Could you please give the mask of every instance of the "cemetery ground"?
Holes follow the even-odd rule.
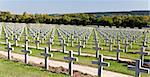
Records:
[[[0,77],[65,77],[68,75],[53,73],[45,71],[41,68],[37,67],[33,66],[35,67],[28,65],[26,65],[20,62],[15,62],[7,60],[3,58],[3,60],[1,57],[0,62],[0,68],[1,66],[0,73]]]
[[[108,68],[109,67],[105,67],[104,69],[112,71],[121,73],[130,75],[134,75],[134,71],[129,71],[127,68],[127,63],[118,63],[115,61],[109,60],[105,60],[105,61],[110,63],[112,65]],[[96,68],[97,66],[90,63],[91,61],[97,59],[93,57],[83,57],[79,56],[76,55],[77,58],[78,56],[79,61],[80,62],[75,62],[75,64],[85,65],[89,66],[94,67]],[[53,58],[48,58],[50,59],[60,61],[64,61],[63,58],[64,56],[68,56],[68,54],[61,53],[57,52],[52,52],[54,56]],[[35,51],[35,53],[32,53],[31,56],[41,57],[42,58],[39,53],[44,50],[36,50],[32,48],[29,48],[33,51]],[[14,47],[15,50],[13,52],[21,54],[24,54],[21,52],[17,50],[21,50],[24,48],[20,47]],[[6,51],[8,50],[4,49],[5,45],[1,44],[0,47],[1,45],[0,49]],[[143,73],[142,76],[143,77],[148,77],[148,74]]]
[[[62,29],[58,26],[55,26],[51,29],[46,38],[44,41],[45,42],[40,43],[39,47],[41,48],[37,49],[36,50],[36,45],[33,39],[34,39],[30,34],[32,33],[28,30],[32,27],[26,26],[20,31],[22,32],[20,36],[20,40],[18,41],[18,45],[16,46],[13,45],[14,49],[12,52],[18,53],[20,54],[24,54],[24,53],[20,51],[24,49],[24,37],[23,33],[27,32],[28,33],[29,47],[29,48],[32,52],[33,53],[29,55],[32,56],[34,56],[44,58],[39,54],[44,51],[44,47],[46,47],[49,45],[45,44],[50,40],[48,39],[52,36],[53,30],[54,32],[54,41],[53,39],[54,44],[52,44],[52,49],[56,49],[58,51],[51,51],[50,53],[54,54],[52,55],[54,56],[48,59],[51,59],[61,61],[65,62],[64,61],[64,56],[69,56],[67,55],[69,54],[65,53],[59,51],[62,50],[62,45],[60,45],[60,40],[59,32],[60,30],[61,36],[67,40],[66,34],[62,31],[59,29]],[[104,57],[104,61],[108,62],[111,64],[110,67],[104,67],[105,70],[109,70],[112,71],[129,75],[135,75],[134,71],[128,70],[127,66],[129,65],[127,64],[132,64],[132,62],[130,60],[129,62],[125,61],[116,62],[116,60],[112,59],[105,59]],[[140,55],[135,53],[138,52],[139,52],[142,44],[141,41],[144,36],[142,34],[141,38],[138,39],[138,42],[132,44],[132,48],[129,47],[128,50],[128,52],[120,52],[120,58],[124,59],[128,59],[133,61],[134,60],[140,57]],[[104,40],[106,39],[101,37],[103,36],[97,35],[98,41],[99,39],[100,47],[103,47],[103,49],[99,51],[99,53],[104,55],[105,56],[116,57],[116,55],[117,43],[113,44],[113,48],[112,51],[109,51],[109,46],[104,45],[106,44]],[[89,38],[87,43],[85,46],[85,48],[82,48],[81,54],[83,53],[88,54],[95,55],[95,49],[92,47],[95,47],[94,38],[94,31],[96,31],[98,35],[99,32],[95,29],[93,30],[89,30]],[[76,57],[78,57],[78,62],[73,62],[76,64],[84,65],[97,68],[97,65],[92,64],[91,61],[94,60],[98,59],[92,56],[84,56],[76,54],[73,55]],[[2,26],[0,45],[0,50],[7,51],[7,49],[5,49],[6,45],[5,42],[4,33],[6,29],[6,27]],[[78,42],[77,40],[76,42],[74,38],[74,45],[72,47],[70,41],[66,47],[66,50],[73,50],[74,52],[78,52]],[[144,56],[144,61],[150,62],[150,56]],[[124,44],[121,40],[120,45],[120,49],[124,49]],[[148,77],[149,75],[150,74],[142,73],[142,77]],[[10,38],[12,37],[9,37],[9,41],[12,44],[14,44],[14,40],[11,40]],[[149,52],[150,50],[149,46],[148,48],[147,46],[146,51]],[[86,36],[86,32],[82,32],[84,33],[83,36]],[[150,43],[147,43],[147,45],[150,45]],[[148,35],[150,35],[149,32]]]

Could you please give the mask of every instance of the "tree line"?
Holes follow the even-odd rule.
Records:
[[[150,21],[150,16],[138,16],[126,15],[110,16],[103,16],[97,17],[96,15],[92,14],[85,14],[81,13],[75,14],[70,14],[56,15],[40,14],[29,14],[25,12],[22,14],[12,14],[9,12],[0,12],[0,22],[5,22],[22,23],[38,23],[55,24],[63,24],[68,25],[66,24],[75,25],[82,25],[84,26],[89,25],[106,26],[113,27],[111,26],[121,27],[125,27],[123,28],[129,27],[133,28],[136,27],[141,28],[146,26]]]

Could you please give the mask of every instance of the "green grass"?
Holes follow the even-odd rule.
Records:
[[[113,71],[126,74],[133,75],[134,75],[134,72],[127,69],[127,64],[123,63],[118,63],[114,61],[110,60],[106,60],[106,61],[111,63],[111,66],[107,68],[104,69],[108,70]],[[91,35],[86,46],[86,48],[82,48],[82,53],[86,53],[95,54],[95,50],[92,48],[95,46],[93,41],[94,37],[92,36],[94,36],[94,32],[92,31]],[[86,65],[88,65],[94,67],[98,67],[95,65],[91,64],[92,59],[93,60],[96,60],[96,58],[92,57],[87,57],[79,56],[75,56],[79,58],[79,61],[75,63]],[[109,56],[116,57],[116,52],[114,51],[110,51],[109,53],[108,48],[107,46],[103,46],[105,45],[104,40],[103,42],[101,37],[99,40],[100,40],[100,44],[104,49],[105,50],[100,50],[100,54],[102,54],[106,56]],[[134,54],[121,52],[121,58],[125,58],[134,60],[138,58],[139,58],[140,55],[138,54]],[[63,58],[64,56],[68,56],[68,54],[66,54],[58,52],[52,52],[54,55],[54,57],[50,59],[60,60],[58,61],[64,61]],[[58,37],[57,30],[55,30],[54,45],[53,43],[52,48],[57,49],[61,49],[62,47],[60,45]],[[140,52],[140,47],[139,45],[141,44],[140,41],[138,42],[133,44],[133,49],[130,49],[129,47],[129,52],[135,51],[139,50]],[[32,50],[32,54],[31,54],[32,56],[43,57],[39,54],[44,51],[40,50],[38,50],[31,48],[29,48]],[[68,43],[67,50],[74,50],[74,52],[77,52],[78,49],[77,48],[78,43],[76,43],[76,40],[73,47],[70,46],[70,43]],[[16,50],[12,51],[17,53],[24,54],[20,51],[24,49],[20,47],[15,47],[15,49]],[[34,46],[36,45],[32,42],[33,40],[29,35],[29,40],[30,40],[29,44],[30,46]],[[17,42],[21,45],[25,43],[23,41],[24,37],[22,36],[21,36],[21,41]],[[47,45],[48,44],[44,44],[48,41],[48,38],[47,38],[45,43],[40,44],[40,47],[46,47]],[[0,50],[3,50],[7,51],[4,49],[5,45],[0,44]],[[1,37],[0,41],[4,41],[3,35],[4,31],[2,31],[2,39]],[[142,74],[143,77],[147,77],[149,75],[147,74]],[[145,59],[150,59],[150,56],[145,56]],[[121,45],[122,50],[124,46],[123,44],[122,44]],[[13,45],[13,41],[12,40],[8,40],[12,43]],[[113,48],[114,50],[116,49],[115,44]],[[63,36],[65,35],[61,32]],[[48,35],[48,36],[49,37],[51,34]]]
[[[35,67],[23,64],[24,63],[16,62],[18,63],[7,60],[0,59],[0,77],[69,77],[66,75],[62,74],[58,74],[45,71],[41,68],[37,67]]]
[[[105,67],[104,69],[112,71],[121,73],[130,75],[134,75],[134,71],[131,71],[127,69],[127,64],[125,63],[118,63],[115,61],[109,60],[105,60],[105,61],[110,63],[112,65],[109,67]],[[95,67],[97,67],[97,65],[95,65],[91,64],[92,59],[93,60],[96,60],[96,58],[92,57],[86,57],[74,55],[76,58],[77,56],[79,61],[74,63],[84,65]],[[53,53],[54,56],[51,58],[50,59],[61,61],[64,61],[64,56],[68,56],[69,55],[64,53],[58,52],[50,52]],[[38,50],[31,48],[30,49],[32,52],[33,53],[29,55],[39,57],[43,58],[44,57],[40,55],[41,52],[45,52],[42,50]],[[24,53],[20,51],[24,48],[18,47],[14,47],[15,50],[13,52],[22,54]],[[6,51],[6,49],[4,49],[5,45],[1,45],[0,43],[0,50],[2,50]],[[148,75],[148,74],[142,74],[143,77],[149,76]]]
[[[94,30],[93,32],[92,30],[91,35],[86,46],[86,48],[82,48],[82,53],[84,53],[95,54],[95,50],[92,48],[95,46],[93,41],[94,37]],[[106,56],[109,56],[116,57],[116,51],[115,53],[116,48],[115,46],[117,45],[113,45],[114,47],[113,46],[113,51],[110,51],[109,53],[109,47],[103,45],[105,45],[104,41],[102,41],[102,38],[98,39],[100,40],[100,44],[104,49],[105,50],[100,50],[100,54],[102,54]],[[138,58],[139,58],[140,55],[138,54],[134,54],[121,52],[121,56],[119,57],[124,58],[125,58],[134,60]],[[55,30],[55,34],[54,43],[52,46],[52,48],[57,49],[61,49],[62,47],[60,45],[58,37],[57,30]],[[129,52],[138,51],[140,51],[140,48],[142,47],[138,46],[142,44],[139,42],[135,43],[133,43],[133,47],[131,50],[129,47]],[[69,42],[68,44],[69,46],[67,46],[67,50],[74,50],[72,51],[77,52],[78,49],[77,48],[78,42],[77,44],[75,40],[74,46],[72,47],[71,47]],[[48,41],[49,36],[50,38],[51,33],[52,32],[50,32],[45,42],[45,43],[40,44],[40,47],[46,47],[47,45],[48,44],[44,44]],[[29,45],[31,46],[35,46],[35,42],[34,44],[32,37],[31,39],[31,36],[29,36],[29,41],[30,39]],[[21,45],[24,44],[24,38],[22,34],[21,39],[22,40],[17,43]],[[4,35],[3,37],[4,33],[4,31],[2,28],[2,37],[0,41],[3,41],[4,43]],[[125,49],[123,48],[124,46],[122,43],[121,45],[121,49]],[[146,56],[145,59],[149,59],[150,57],[150,56]],[[10,39],[9,42],[13,43],[12,39],[11,41]],[[64,32],[61,32],[63,36],[66,36],[62,33]],[[30,33],[29,31],[26,32]],[[97,34],[98,36],[98,31]],[[98,37],[100,37],[99,35]]]

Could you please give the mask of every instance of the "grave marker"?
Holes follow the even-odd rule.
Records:
[[[84,48],[85,48],[86,40],[85,38],[82,39],[83,47]]]
[[[103,61],[103,55],[99,55],[99,57],[98,61],[92,61],[92,64],[97,64],[98,66],[98,77],[102,77],[103,75],[103,68],[104,66],[109,67],[111,65],[108,63]]]
[[[78,55],[81,55],[81,48],[83,48],[82,43],[82,41],[80,41],[78,45]]]
[[[66,47],[67,45],[64,38],[63,40],[62,38],[63,43],[62,44],[62,52],[64,53],[66,51]]]
[[[48,51],[50,52],[51,51],[52,39],[53,38],[49,38],[49,42],[47,42],[48,46]]]
[[[17,46],[18,44],[18,40],[17,35],[14,35],[14,45]]]
[[[149,53],[147,52],[145,52],[145,48],[146,47],[142,46],[141,50],[142,51],[137,53],[140,54],[141,64],[142,66],[144,63],[144,55],[149,55]]]
[[[94,48],[96,51],[96,58],[99,58],[99,50],[103,49],[100,47],[99,48],[99,43],[97,43],[99,42],[95,43],[95,47]]]
[[[78,58],[73,57],[73,51],[71,51],[73,50],[69,51],[69,57],[64,57],[64,60],[69,60],[69,75],[72,76],[73,76],[73,61],[78,61]]]
[[[118,63],[119,61],[120,55],[121,49],[120,51],[119,47],[117,47],[116,54],[116,59]]]
[[[126,38],[125,43],[125,47],[124,51],[125,53],[128,52],[128,47],[129,43],[128,42],[128,38]]]
[[[49,68],[48,59],[49,57],[53,57],[53,54],[52,53],[48,53],[48,47],[46,47],[44,51],[45,52],[40,54],[43,55],[45,58],[45,70],[48,70]]]
[[[70,38],[71,42],[71,47],[75,46],[74,45],[74,37],[72,33],[71,36],[71,40]]]
[[[137,59],[135,63],[135,66],[129,65],[128,66],[129,71],[130,70],[134,70],[135,72],[135,77],[141,77],[141,73],[148,73],[149,74],[150,73],[150,69],[148,68],[142,68],[141,65],[141,60]]]
[[[39,45],[40,41],[39,42],[39,37],[37,36],[35,41],[36,47],[36,49],[39,49]]]
[[[10,42],[8,42],[7,45],[6,49],[8,50],[8,59],[11,60],[11,54],[12,50],[14,50],[13,46],[12,48]]]
[[[28,45],[27,40],[24,46],[24,50],[21,51],[25,53],[25,61],[24,61],[27,65],[28,63],[28,55],[31,54],[32,51],[28,49]]]
[[[110,38],[109,50],[110,51],[112,51],[112,47],[113,41],[112,43],[112,38]]]
[[[7,33],[4,33],[6,45],[8,42],[8,37]]]

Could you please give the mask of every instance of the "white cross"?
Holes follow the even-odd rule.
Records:
[[[49,68],[48,59],[49,55],[51,57],[53,57],[53,54],[52,53],[48,53],[48,47],[46,47],[44,53],[41,53],[41,56],[42,54],[45,58],[45,69],[48,70]]]
[[[109,67],[110,65],[110,63],[104,62],[103,59],[103,55],[99,55],[99,57],[98,61],[92,61],[92,64],[97,64],[98,66],[98,77],[102,77],[103,75],[103,68],[104,66]]]
[[[96,58],[99,58],[99,50],[103,49],[100,47],[99,48],[99,43],[98,42],[96,43],[95,44],[96,47],[93,48],[96,50]]]
[[[112,51],[112,47],[113,41],[112,43],[112,38],[110,38],[110,42],[109,51]]]
[[[74,57],[73,56],[73,51],[71,51],[73,50],[69,51],[69,57],[64,57],[64,60],[69,60],[69,75],[72,76],[73,76],[73,61],[78,61],[78,58]]]
[[[141,77],[141,74],[139,73],[148,73],[149,74],[150,73],[150,69],[148,68],[142,68],[141,65],[141,60],[137,59],[135,65],[136,66],[128,65],[128,69],[130,70],[134,70],[135,72],[135,77]]]
[[[62,44],[62,48],[63,54],[66,50],[66,47],[67,45],[64,38],[63,40],[62,38],[63,43]]]
[[[7,45],[6,49],[8,50],[8,59],[11,60],[11,51],[15,49],[12,47],[11,46],[10,42],[8,42]]]
[[[28,64],[28,54],[31,54],[33,52],[30,50],[28,50],[28,44],[26,43],[24,48],[25,49],[21,51],[25,53],[25,63]]]
[[[78,45],[78,55],[81,55],[81,48],[83,48],[82,43],[82,41],[80,41]]]
[[[121,49],[120,51],[119,47],[117,47],[116,54],[116,58],[118,63],[119,61],[120,55]]]
[[[145,47],[143,45],[140,52],[137,53],[140,54],[141,64],[142,66],[144,62],[143,63],[144,59],[144,55],[150,55],[150,53],[149,52],[145,52]]]
[[[36,47],[36,49],[39,49],[39,45],[40,41],[39,42],[39,37],[37,36],[35,41]]]
[[[47,42],[48,46],[48,51],[50,52],[51,51],[52,39],[53,38],[49,38],[49,42]]]
[[[17,46],[18,44],[18,40],[17,35],[14,35],[14,43],[15,41],[14,45]]]
[[[71,36],[71,40],[70,38],[71,42],[71,47],[75,46],[74,45],[74,37],[72,33]]]

